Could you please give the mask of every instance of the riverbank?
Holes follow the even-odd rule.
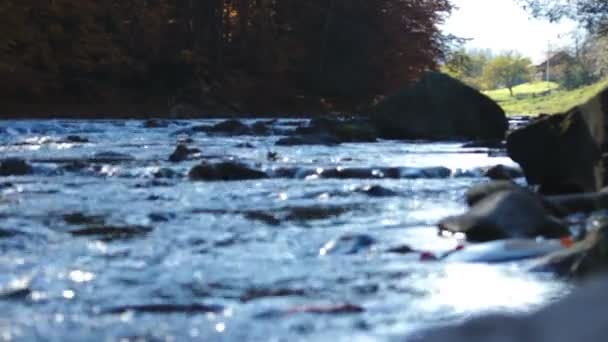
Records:
[[[604,80],[597,83],[587,86],[571,90],[560,89],[557,83],[538,82],[522,84],[513,88],[514,96],[510,96],[508,89],[499,89],[482,92],[491,98],[499,104],[508,115],[530,115],[535,116],[541,114],[553,114],[563,112],[566,110],[586,101],[608,85],[608,80]]]

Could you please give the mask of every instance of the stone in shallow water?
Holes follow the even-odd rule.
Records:
[[[132,156],[127,154],[109,151],[102,152],[95,153],[92,157],[88,159],[89,162],[102,163],[118,163],[132,161],[136,159]]]
[[[186,160],[192,155],[201,152],[200,149],[194,148],[190,148],[184,145],[180,144],[176,148],[173,153],[169,156],[168,160],[175,163],[180,162]]]
[[[139,305],[128,305],[115,307],[104,311],[105,313],[112,314],[117,314],[129,312],[161,314],[180,313],[194,314],[201,313],[219,313],[223,312],[225,308],[221,305],[209,304],[141,304]]]
[[[559,238],[570,234],[566,226],[561,222],[548,214],[544,207],[541,199],[532,193],[522,190],[508,190],[496,192],[484,198],[471,207],[469,211],[462,215],[449,217],[442,220],[438,224],[440,231],[459,232],[465,233],[468,240],[480,242],[511,238],[524,238],[542,236],[548,238]]]
[[[32,174],[33,170],[32,166],[25,161],[21,159],[15,158],[8,158],[0,161],[0,176],[18,176]]]
[[[392,197],[397,195],[398,193],[392,190],[379,185],[372,185],[370,186],[366,186],[358,188],[355,191],[365,194],[371,197]]]
[[[105,225],[101,226],[95,226],[82,228],[69,231],[73,236],[84,237],[91,237],[103,241],[109,242],[109,241],[129,239],[134,237],[146,235],[148,233],[152,231],[152,228],[143,226],[116,226]]]
[[[239,298],[241,302],[249,302],[258,299],[273,297],[301,296],[305,296],[309,294],[306,290],[302,289],[276,288],[253,288],[245,291]]]
[[[213,163],[203,163],[193,167],[189,173],[189,178],[194,181],[226,181],[247,180],[267,178],[267,174],[261,171],[253,169],[245,165],[238,163],[228,161],[230,162],[224,162],[212,164]]]
[[[82,213],[78,212],[73,212],[75,213],[66,214],[62,216],[63,220],[67,223],[73,225],[99,224],[103,224],[105,220],[103,216],[97,215],[86,215]]]

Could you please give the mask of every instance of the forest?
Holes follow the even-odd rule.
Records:
[[[352,111],[414,79],[424,70],[435,69],[453,38],[442,35],[438,26],[453,8],[447,0],[115,0],[5,0],[0,3],[0,89],[6,111],[31,115],[46,115],[50,112],[66,112],[120,114],[166,113],[170,108],[182,108],[176,115],[185,115],[189,112],[266,114],[271,113],[295,114],[305,112]]]

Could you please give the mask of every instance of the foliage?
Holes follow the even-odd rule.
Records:
[[[513,95],[512,87],[530,80],[532,72],[531,67],[532,67],[530,59],[521,56],[513,52],[506,52],[489,61],[485,67],[482,75],[484,84],[489,88],[495,88],[502,86],[508,89],[512,97]]]
[[[586,27],[593,32],[608,34],[608,1],[599,0],[518,0],[524,7],[534,15],[538,17],[545,17],[553,21],[557,21],[564,17],[568,17],[585,24]]]
[[[483,78],[482,80],[483,71],[486,66],[493,58],[491,51],[481,50],[468,50],[461,49],[452,52],[449,56],[447,60],[443,65],[441,71],[448,74],[453,77],[456,78],[473,87],[479,89],[483,89]]]
[[[448,0],[313,0],[291,1],[267,0],[110,0],[106,1],[84,0],[10,0],[0,2],[0,74],[0,92],[14,101],[86,101],[107,97],[109,101],[125,88],[152,96],[167,95],[168,99],[185,98],[194,102],[212,96],[231,97],[253,108],[260,101],[276,103],[280,95],[293,101],[303,96],[332,97],[338,102],[351,103],[386,92],[404,82],[414,79],[424,70],[436,68],[446,42],[437,26],[452,9]]]
[[[560,89],[556,83],[539,82],[522,84],[513,88],[514,97],[510,96],[508,89],[499,89],[483,92],[498,103],[506,113],[514,115],[526,115],[551,114],[563,112],[574,106],[583,102],[597,94],[601,90],[608,87],[608,79],[590,85],[572,90]],[[552,91],[548,91],[549,87]]]

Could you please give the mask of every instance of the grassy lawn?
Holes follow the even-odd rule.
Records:
[[[556,83],[539,82],[522,84],[513,89],[514,97],[510,97],[508,89],[500,89],[483,92],[494,100],[504,109],[507,114],[518,115],[522,114],[535,115],[542,113],[550,114],[563,112],[574,106],[587,100],[608,85],[608,79],[592,85],[572,90],[561,90]],[[552,91],[548,92],[549,88]]]

